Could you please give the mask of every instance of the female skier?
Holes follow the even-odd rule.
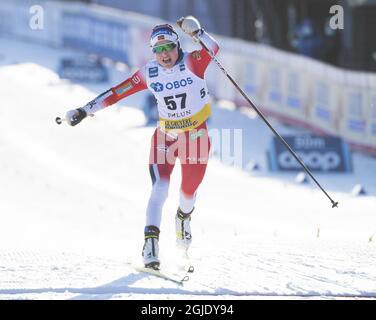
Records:
[[[190,222],[195,203],[197,190],[204,177],[209,155],[210,145],[207,129],[206,122],[211,113],[209,95],[204,75],[211,60],[210,56],[204,48],[191,52],[182,51],[178,35],[172,26],[168,24],[154,26],[150,39],[151,50],[155,55],[155,59],[148,62],[130,77],[118,85],[106,91],[81,108],[68,111],[66,115],[66,120],[69,125],[74,126],[81,122],[85,117],[113,104],[126,97],[145,89],[149,89],[156,99],[158,104],[159,124],[152,137],[149,161],[149,169],[152,182],[152,189],[146,211],[146,225],[144,231],[145,241],[142,252],[143,262],[147,268],[159,269],[160,261],[158,256],[159,250],[159,238],[162,209],[168,194],[170,178],[176,159],[180,159],[182,176],[179,204],[175,218],[177,245],[187,251],[192,241]],[[216,41],[202,29],[199,22],[191,16],[179,19],[178,23],[184,32],[197,41],[199,40],[215,55],[219,49]]]

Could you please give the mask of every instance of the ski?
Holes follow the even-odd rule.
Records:
[[[135,267],[135,269],[139,272],[145,273],[164,279],[175,283],[181,285],[183,285],[183,283],[189,280],[189,277],[186,273],[184,276],[180,277],[178,275],[170,274],[160,270],[156,270],[151,268],[141,267]]]

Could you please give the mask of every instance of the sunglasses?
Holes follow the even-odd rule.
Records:
[[[152,52],[158,54],[162,53],[164,51],[171,52],[177,45],[174,43],[168,43],[160,45],[159,45],[152,48]]]

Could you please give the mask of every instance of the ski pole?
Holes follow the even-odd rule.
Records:
[[[214,55],[206,46],[196,35],[192,37],[207,51],[211,58],[217,65],[226,76],[232,83],[245,99],[257,113],[272,131],[279,139],[298,162],[308,174],[316,184],[328,198],[331,202],[333,208],[338,206],[338,202],[334,201],[324,189],[316,179],[308,168],[299,158],[282,136],[281,137],[274,128],[269,122],[263,114],[254,104],[246,94],[239,86],[233,78],[229,75],[225,69]]]
[[[58,125],[62,124],[63,121],[67,121],[66,120],[65,118],[57,117],[56,116],[55,121]],[[88,116],[93,117],[94,117],[94,114],[88,114]]]

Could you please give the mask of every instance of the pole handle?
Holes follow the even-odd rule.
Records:
[[[58,125],[61,125],[63,121],[67,121],[66,120],[65,118],[57,117],[56,116],[55,121]],[[92,114],[88,114],[89,117],[94,117],[94,114],[90,113]]]

